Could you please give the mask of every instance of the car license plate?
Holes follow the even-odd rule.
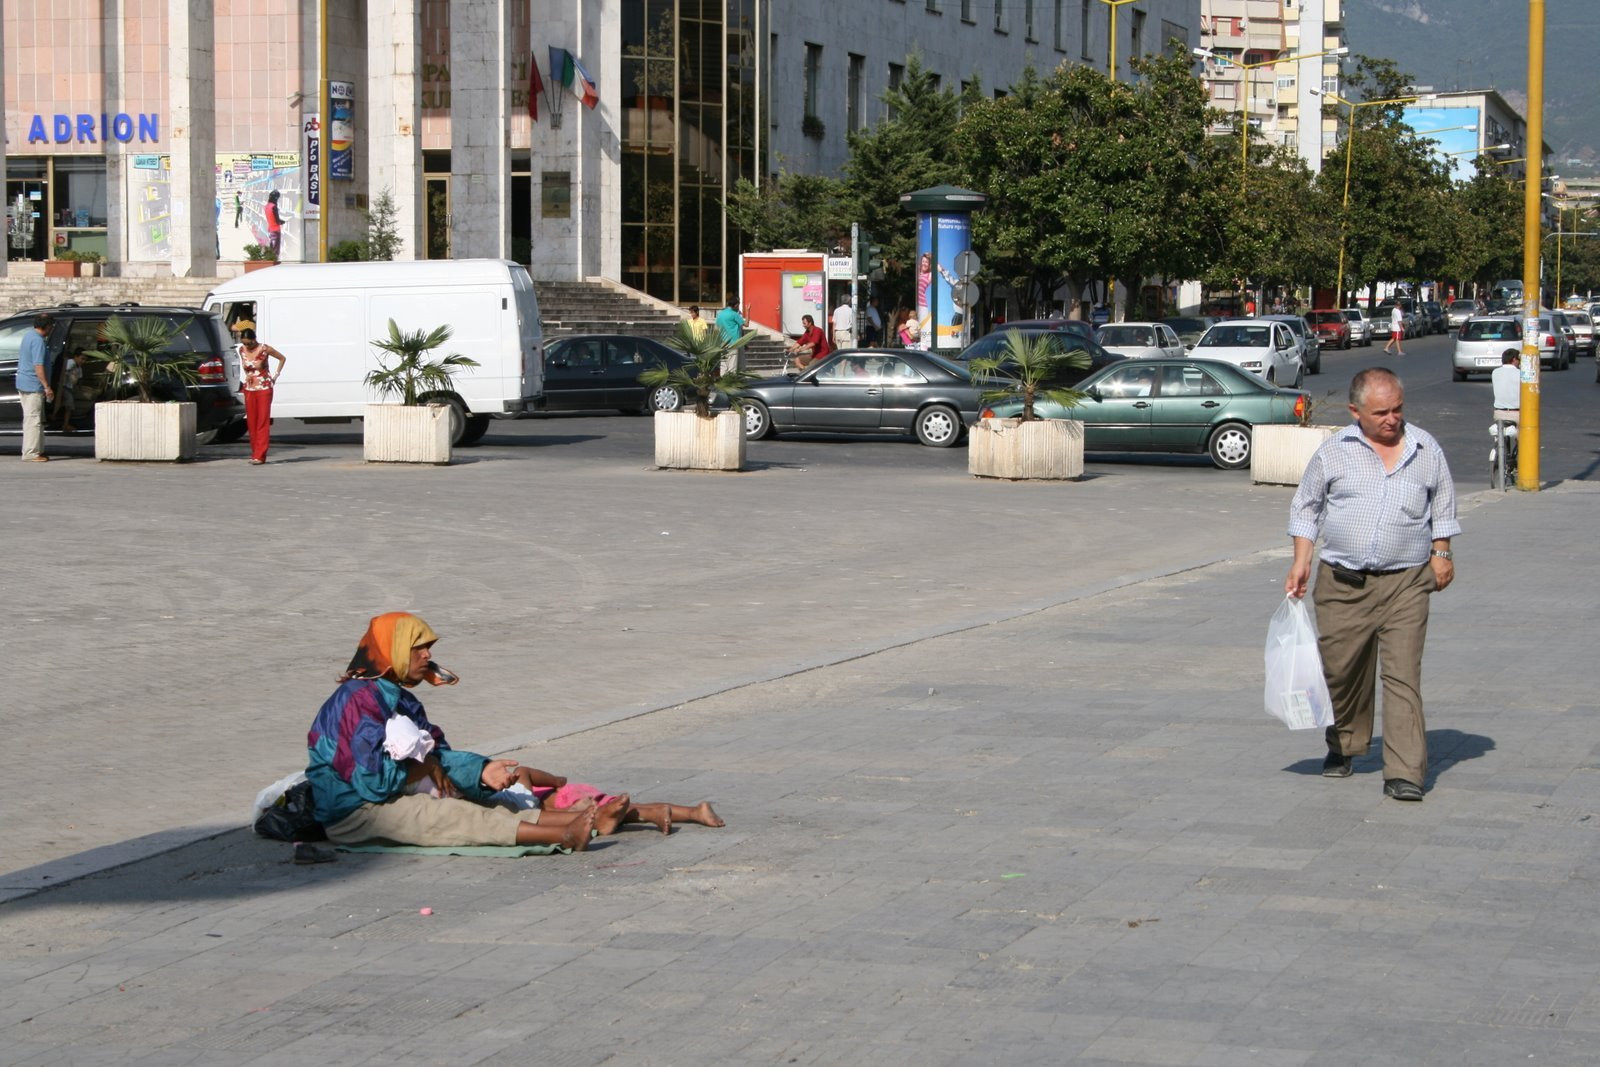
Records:
[[[1478,357],[1475,364],[1480,367],[1491,367],[1499,365],[1499,360],[1493,357]]]

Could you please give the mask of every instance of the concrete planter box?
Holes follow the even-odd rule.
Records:
[[[95,457],[102,461],[189,461],[195,457],[197,445],[196,433],[197,409],[193,402],[169,403],[145,403],[137,401],[98,402],[95,406]]]
[[[1048,419],[1024,422],[1011,418],[986,418],[979,421],[970,431],[968,445],[968,472],[974,476],[1014,480],[1067,480],[1081,477],[1084,470],[1084,426],[1080,421]]]
[[[691,411],[677,412],[658,412],[654,416],[655,462],[661,468],[738,471],[743,468],[746,455],[743,415],[737,411],[719,413],[708,419],[701,418]]]
[[[1339,431],[1339,426],[1255,425],[1252,430],[1251,481],[1258,484],[1298,485],[1312,456],[1320,445]]]
[[[409,407],[395,404],[368,404],[365,410],[363,429],[364,459],[368,462],[409,463],[444,465],[452,461],[450,408],[442,405]]]

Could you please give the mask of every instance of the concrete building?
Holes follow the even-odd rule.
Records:
[[[1200,46],[1214,54],[1203,63],[1203,75],[1210,89],[1213,106],[1234,116],[1214,133],[1236,132],[1239,113],[1266,143],[1294,149],[1313,172],[1319,171],[1327,151],[1337,143],[1336,120],[1323,114],[1322,102],[1311,90],[1340,93],[1340,58],[1326,53],[1345,47],[1342,0],[1203,0]],[[1279,56],[1303,57],[1276,61]]]
[[[834,174],[847,155],[846,133],[882,117],[881,95],[902,73],[911,52],[952,87],[975,77],[989,91],[1006,89],[1028,63],[1043,71],[1063,62],[1107,67],[1112,7],[1100,0],[328,0],[325,27],[316,0],[118,0],[6,0],[1,18],[9,259],[14,270],[29,270],[58,249],[98,252],[116,273],[200,275],[237,270],[247,248],[271,239],[269,195],[282,213],[281,257],[312,260],[365,233],[366,212],[381,193],[393,199],[403,258],[493,256],[518,259],[549,280],[604,277],[678,303],[721,301],[740,247],[720,204],[738,178],[761,182],[781,168]],[[1197,43],[1201,0],[1142,0],[1116,9],[1118,75],[1127,78],[1129,57]]]

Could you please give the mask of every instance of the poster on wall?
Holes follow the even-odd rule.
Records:
[[[915,278],[919,347],[941,350],[958,350],[965,347],[969,335],[968,310],[960,298],[959,281],[954,268],[956,257],[970,249],[970,216],[965,213],[919,212],[917,222],[918,254]]]
[[[303,157],[306,161],[304,211],[302,217],[306,219],[320,219],[321,187],[320,161],[321,141],[321,126],[319,117],[314,114],[306,114],[302,121]]]
[[[328,172],[330,180],[354,181],[354,124],[353,120],[354,104],[354,83],[345,81],[329,81],[330,111]]]
[[[303,259],[300,221],[303,216],[301,157],[296,153],[219,153],[216,157],[215,216],[217,229],[216,256],[223,261],[245,260],[245,244],[269,245],[266,206],[275,192],[283,222],[279,258],[289,262]],[[128,233],[129,260],[143,262],[170,262],[172,212],[169,155],[136,155],[127,171]]]

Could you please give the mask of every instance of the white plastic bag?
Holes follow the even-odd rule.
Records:
[[[1308,608],[1303,598],[1286,597],[1271,619],[1265,647],[1265,709],[1293,730],[1324,728],[1333,723],[1331,700],[1322,669],[1315,628]]]
[[[253,824],[263,811],[271,807],[292,787],[306,780],[304,770],[297,771],[262,789],[258,794],[248,824]]]

